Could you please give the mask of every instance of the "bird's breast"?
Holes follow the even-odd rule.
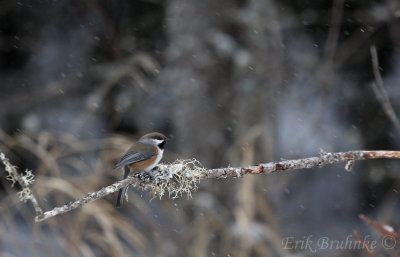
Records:
[[[141,170],[149,171],[153,169],[160,161],[162,158],[163,154],[163,150],[158,149],[157,147],[153,147],[154,154],[151,158],[141,161],[131,164],[129,167],[131,173],[137,172]]]

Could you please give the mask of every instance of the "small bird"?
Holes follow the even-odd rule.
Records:
[[[124,167],[124,179],[128,177],[129,173],[136,173],[140,171],[150,171],[159,163],[162,158],[165,145],[167,140],[166,136],[160,133],[156,132],[152,132],[143,136],[136,142],[132,146],[124,156],[120,160],[116,165],[116,168]],[[121,208],[122,206],[126,191],[129,187],[125,187],[121,189],[120,188],[116,204],[116,208]]]

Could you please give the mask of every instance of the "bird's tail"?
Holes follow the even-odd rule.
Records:
[[[129,187],[123,187],[125,188],[121,188],[119,191],[117,199],[116,208],[120,208],[122,207],[126,192],[128,188]],[[122,178],[126,179],[128,177],[129,173],[129,168],[125,166],[124,169],[124,177]]]

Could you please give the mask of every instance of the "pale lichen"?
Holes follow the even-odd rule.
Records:
[[[150,179],[150,183],[141,184],[143,188],[150,191],[154,197],[158,197],[160,198],[167,193],[172,200],[185,194],[189,197],[191,197],[191,192],[197,190],[197,184],[200,180],[201,174],[206,170],[201,166],[200,162],[195,159],[189,159],[187,160],[177,160],[172,163],[164,164],[160,164],[149,173],[142,173],[137,176],[142,180],[148,182]]]
[[[35,177],[31,170],[26,170],[25,173],[26,174],[22,176],[22,178],[25,182],[26,186],[31,185],[34,183],[35,179]]]
[[[17,178],[15,176],[13,172],[13,169],[16,170],[16,167],[12,165],[8,162],[8,159],[4,157],[4,154],[2,157],[3,164],[5,165],[5,170],[7,171],[8,175],[6,177],[7,180],[11,181],[12,185],[10,186],[14,187],[15,183],[17,182]]]
[[[35,177],[31,170],[27,170],[25,171],[25,175],[18,175],[17,171],[17,167],[14,166],[10,164],[10,163],[3,153],[0,154],[0,159],[3,163],[8,174],[7,173],[6,179],[12,182],[11,186],[14,187],[16,183],[18,180],[17,176],[20,176],[21,181],[19,181],[22,187],[22,190],[17,193],[18,196],[20,200],[25,202],[30,199],[32,198],[32,193],[28,186],[33,184],[35,180]]]
[[[17,181],[13,175],[9,173],[6,177],[7,180],[11,181],[12,185],[11,183],[11,187],[15,187],[14,186]]]
[[[27,187],[24,187],[21,191],[17,192],[17,194],[20,200],[21,201],[25,202],[32,198],[32,194],[31,190]]]

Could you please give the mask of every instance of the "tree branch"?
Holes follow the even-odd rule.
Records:
[[[103,188],[95,192],[88,193],[86,196],[78,200],[71,202],[60,207],[57,207],[51,210],[44,213],[40,216],[35,217],[35,221],[38,222],[43,221],[51,217],[70,211],[79,207],[83,205],[104,197],[112,193],[116,192],[120,189],[126,186],[131,185],[138,185],[139,181],[138,177],[132,176],[126,179],[116,182],[109,186]]]
[[[3,164],[5,169],[8,173],[7,180],[9,180],[12,182],[12,186],[14,186],[15,182],[18,182],[22,189],[19,193],[20,199],[24,201],[29,200],[32,204],[35,210],[37,218],[38,217],[42,217],[43,213],[43,212],[39,204],[37,199],[30,189],[29,186],[34,180],[34,178],[31,172],[32,171],[27,171],[27,175],[24,176],[19,174],[15,166],[13,166],[5,156],[4,153],[0,152],[0,159]]]
[[[191,165],[194,161],[181,161],[170,164],[161,164],[155,169],[147,173],[141,172],[99,190],[99,191],[90,193],[83,198],[73,202],[46,212],[34,219],[39,222],[55,216],[67,212],[112,193],[116,192],[121,188],[130,185],[140,186],[144,189],[150,189],[162,196],[165,191],[156,191],[157,189],[169,187],[171,183],[179,183],[179,191],[176,186],[168,188],[170,194],[175,192],[175,197],[183,192],[190,193],[189,189],[194,189],[189,184],[193,182],[197,182],[201,179],[212,178],[217,178],[240,177],[249,174],[269,173],[309,168],[320,167],[325,165],[346,162],[345,169],[350,171],[356,160],[380,159],[385,158],[393,158],[400,159],[400,151],[354,151],[331,153],[327,153],[321,150],[319,157],[315,157],[293,160],[284,160],[276,162],[272,162],[246,167],[230,167],[214,169],[206,169]],[[182,184],[189,185],[187,188],[182,190]],[[193,179],[186,182],[185,178]]]

